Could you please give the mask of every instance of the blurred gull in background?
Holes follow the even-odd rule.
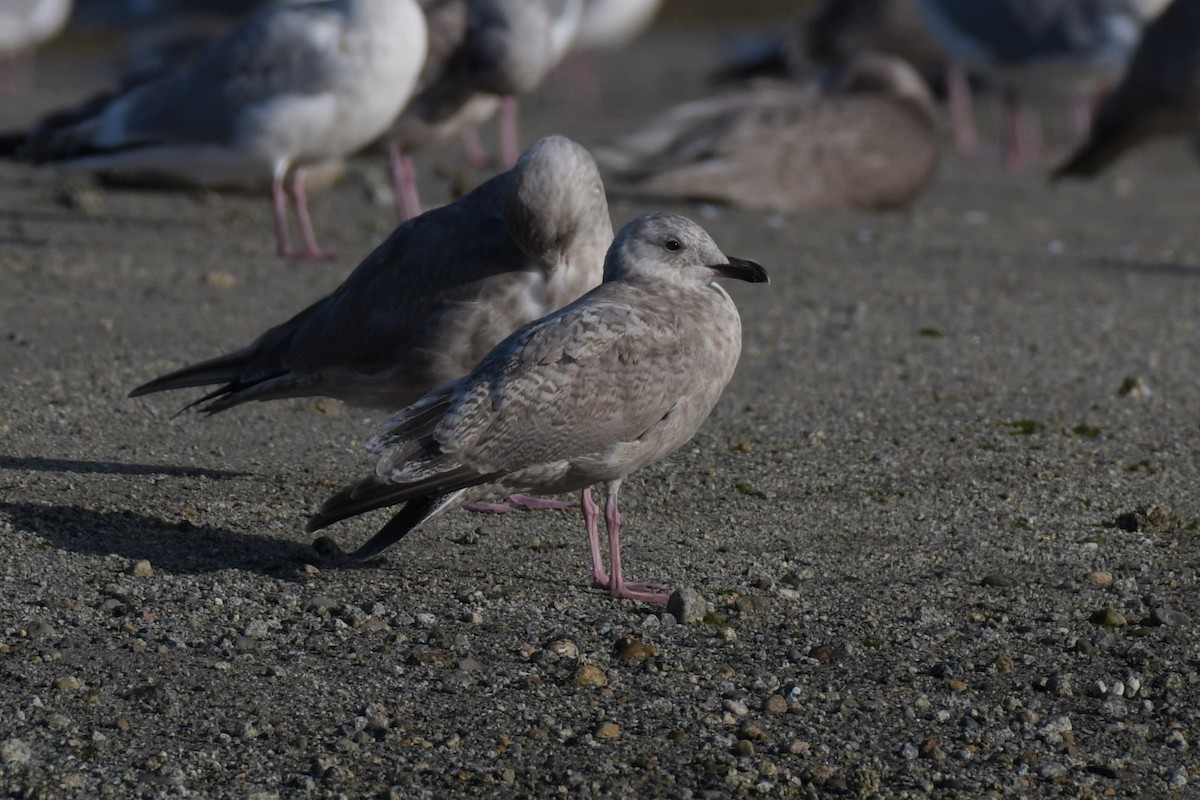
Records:
[[[182,67],[97,100],[63,116],[51,117],[17,144],[18,155],[40,162],[53,161],[63,168],[129,176],[177,177],[201,186],[243,181],[249,176],[270,177],[278,252],[286,258],[326,258],[317,243],[307,208],[304,173],[312,165],[348,157],[381,134],[410,97],[427,50],[424,17],[414,0],[326,0],[274,5],[254,15]],[[287,209],[290,194],[304,242],[303,251],[293,250],[288,236]]]
[[[72,0],[3,0],[0,4],[0,92],[18,92],[28,90],[33,84],[34,52],[36,47],[56,36],[65,26],[72,11]]]

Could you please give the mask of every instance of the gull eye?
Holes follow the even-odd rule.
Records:
[[[678,250],[682,247],[681,243],[676,239],[671,239],[666,240],[665,245],[666,249],[673,251]]]

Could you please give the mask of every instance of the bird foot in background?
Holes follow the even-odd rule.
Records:
[[[464,507],[470,511],[482,513],[505,513],[516,510],[570,510],[574,508],[573,503],[545,498],[539,498],[521,494],[514,494],[507,497],[504,501],[496,502],[478,502],[469,504]]]

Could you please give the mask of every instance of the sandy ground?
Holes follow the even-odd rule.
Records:
[[[209,419],[174,414],[193,394],[126,400],[128,389],[171,368],[239,346],[328,290],[391,229],[380,159],[357,160],[343,183],[313,201],[322,242],[344,254],[336,264],[286,264],[273,258],[268,206],[261,197],[107,189],[24,165],[0,164],[0,791],[14,797],[884,796],[1195,796],[1200,685],[1198,484],[1200,453],[1200,236],[1195,201],[1200,175],[1179,145],[1164,146],[1092,184],[1048,188],[1038,172],[1013,177],[948,156],[934,187],[906,213],[781,216],[689,207],[726,251],[767,265],[772,286],[731,286],[745,322],[743,361],[722,402],[691,445],[625,484],[626,572],[700,590],[709,603],[705,622],[692,625],[589,588],[583,528],[576,514],[452,515],[427,526],[365,569],[324,564],[301,529],[309,511],[368,463],[359,446],[379,417],[321,400],[252,405]],[[612,128],[704,90],[698,71],[715,59],[710,36],[663,32],[604,64],[617,114],[600,124],[578,114],[560,89],[531,104],[526,135],[559,131],[596,145]],[[0,100],[0,127],[11,127],[107,83],[102,51],[79,47],[48,53],[36,97]],[[423,160],[427,196],[448,196],[454,182],[477,180],[450,147]],[[330,529],[347,546],[361,541],[383,521],[379,514]],[[617,225],[650,207],[613,200]]]

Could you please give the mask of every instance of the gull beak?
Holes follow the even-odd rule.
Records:
[[[762,266],[752,261],[730,257],[727,264],[709,265],[718,276],[730,278],[752,283],[769,283],[769,276]]]

